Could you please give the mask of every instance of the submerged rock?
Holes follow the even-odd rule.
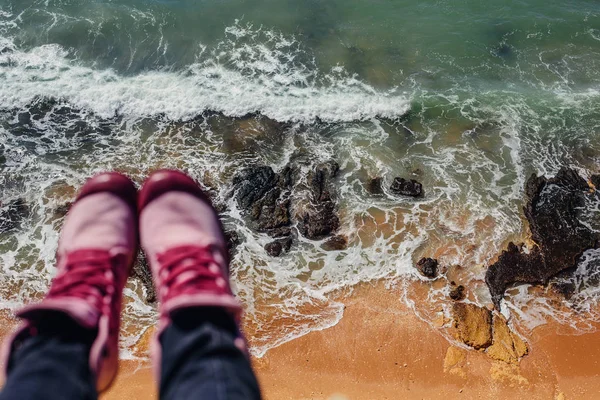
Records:
[[[475,349],[484,349],[488,347],[492,344],[492,313],[487,309],[474,304],[457,302],[453,304],[453,311],[454,325],[457,330],[456,334],[458,339],[469,346]]]
[[[455,301],[459,301],[463,300],[466,296],[466,290],[464,286],[462,285],[457,285],[453,284],[451,289],[449,295],[450,298]]]
[[[383,181],[381,177],[375,177],[368,180],[365,185],[367,192],[373,195],[381,195],[384,193],[383,190]]]
[[[30,213],[30,208],[24,199],[18,199],[6,202],[0,201],[0,233],[6,233],[11,232],[20,228],[24,219],[28,218]]]
[[[438,262],[436,259],[428,258],[422,258],[417,262],[416,267],[423,276],[433,279],[433,278],[437,277],[438,273]]]
[[[237,247],[242,243],[242,239],[241,239],[239,234],[234,230],[228,230],[224,232],[224,233],[226,244],[230,260],[234,256],[237,251]]]
[[[280,256],[283,252],[287,252],[290,250],[293,243],[293,240],[291,236],[288,236],[274,241],[266,244],[264,247],[266,251],[270,256],[275,257]]]
[[[390,188],[390,192],[400,195],[414,197],[423,197],[424,193],[422,186],[422,184],[415,180],[407,180],[403,178],[398,177],[394,179],[394,180]]]
[[[340,227],[340,222],[337,212],[337,206],[335,202],[333,181],[339,171],[339,166],[334,160],[330,162],[319,164],[310,172],[307,177],[309,193],[309,201],[302,204],[296,212],[298,220],[298,229],[303,236],[314,240],[323,238],[335,232]]]
[[[326,251],[336,251],[345,250],[348,244],[348,240],[346,236],[342,235],[336,235],[325,241],[321,246],[321,248]]]
[[[562,271],[576,266],[579,258],[585,250],[596,247],[600,236],[586,224],[582,223],[586,202],[593,196],[597,196],[597,192],[591,192],[587,182],[573,170],[563,167],[554,178],[531,176],[526,185],[526,195],[527,201],[524,211],[529,224],[533,240],[537,245],[528,253],[520,246],[510,243],[507,250],[503,251],[496,262],[488,268],[485,278],[495,306],[498,310],[506,288],[515,283],[547,284],[550,278]]]

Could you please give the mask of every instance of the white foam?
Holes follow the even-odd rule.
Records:
[[[257,31],[237,24],[226,29],[226,39],[212,51],[201,51],[198,62],[180,71],[147,71],[134,76],[121,76],[111,69],[96,70],[75,59],[70,58],[67,50],[56,44],[48,44],[25,50],[17,49],[7,37],[0,38],[0,43],[13,50],[0,54],[0,109],[22,108],[37,97],[50,97],[65,100],[75,107],[90,110],[102,117],[125,116],[131,118],[161,115],[177,120],[191,119],[207,111],[217,111],[229,116],[240,116],[257,112],[279,121],[309,122],[317,118],[327,122],[362,120],[375,117],[394,118],[401,116],[408,110],[409,102],[406,96],[394,90],[380,92],[338,67],[323,73],[310,63],[302,64],[297,59],[307,58],[294,39],[269,31]],[[242,38],[247,39],[242,43],[237,43]]]

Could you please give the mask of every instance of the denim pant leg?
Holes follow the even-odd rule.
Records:
[[[193,399],[214,400],[252,400],[261,398],[259,387],[249,361],[245,354],[235,346],[234,341],[239,335],[239,331],[231,316],[221,309],[213,308],[194,308],[196,309],[183,310],[173,317],[173,322],[162,334],[160,340],[162,349],[160,395],[161,400],[189,400]]]
[[[95,333],[77,326],[72,320],[60,318],[45,321],[52,326],[48,329],[40,329],[38,334],[25,338],[21,344],[13,352],[9,361],[7,380],[0,394],[0,400],[93,400],[98,398],[95,381],[89,366],[89,353]]]

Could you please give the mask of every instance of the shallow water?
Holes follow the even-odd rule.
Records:
[[[531,173],[552,175],[562,166],[573,166],[584,176],[599,172],[600,121],[600,5],[590,0],[551,5],[536,0],[496,4],[435,2],[283,1],[60,1],[0,0],[0,200],[3,205],[22,197],[30,207],[22,225],[0,235],[1,305],[12,309],[44,292],[52,276],[55,249],[62,217],[54,210],[72,198],[77,188],[90,174],[107,169],[125,170],[139,183],[155,167],[177,167],[220,190],[226,226],[235,228],[244,240],[232,265],[234,288],[246,306],[251,343],[256,354],[301,334],[335,324],[344,312],[341,304],[329,300],[331,294],[360,282],[383,279],[406,287],[404,298],[422,318],[432,322],[446,302],[446,288],[436,286],[421,293],[412,282],[420,280],[412,265],[421,256],[435,256],[450,269],[446,275],[469,287],[472,300],[484,304],[490,301],[483,280],[486,266],[510,240],[523,240],[527,233],[521,212],[524,182]],[[324,252],[318,242],[301,239],[288,255],[272,259],[263,248],[270,238],[251,230],[228,193],[232,176],[243,166],[262,163],[281,169],[292,158],[307,164],[334,158],[342,168],[336,183],[343,233],[349,236],[350,248],[337,252]],[[586,321],[598,319],[594,264],[600,255],[591,250],[578,268],[583,291],[568,302],[556,299],[526,285],[508,292],[505,309],[522,329],[530,329],[552,318],[587,330]],[[126,293],[124,354],[155,319],[155,309],[142,303],[143,289],[132,281]],[[382,175],[387,189],[395,175],[416,178],[424,184],[426,196],[419,200],[366,194],[365,180]],[[281,122],[276,129],[264,117]]]

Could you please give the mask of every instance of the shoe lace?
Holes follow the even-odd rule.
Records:
[[[214,246],[181,246],[170,249],[163,253],[157,255],[157,259],[160,265],[160,275],[159,275],[161,286],[166,289],[165,297],[169,298],[182,294],[194,294],[200,292],[214,292],[219,293],[228,292],[228,285],[226,285],[220,265],[214,258],[213,254],[214,250]],[[221,285],[217,284],[220,280]]]
[[[101,310],[106,295],[112,295],[114,292],[115,275],[114,277],[113,266],[115,259],[108,251],[102,250],[78,250],[68,254],[63,273],[55,278],[51,286],[48,297],[67,297],[80,298],[92,303],[97,309]]]

